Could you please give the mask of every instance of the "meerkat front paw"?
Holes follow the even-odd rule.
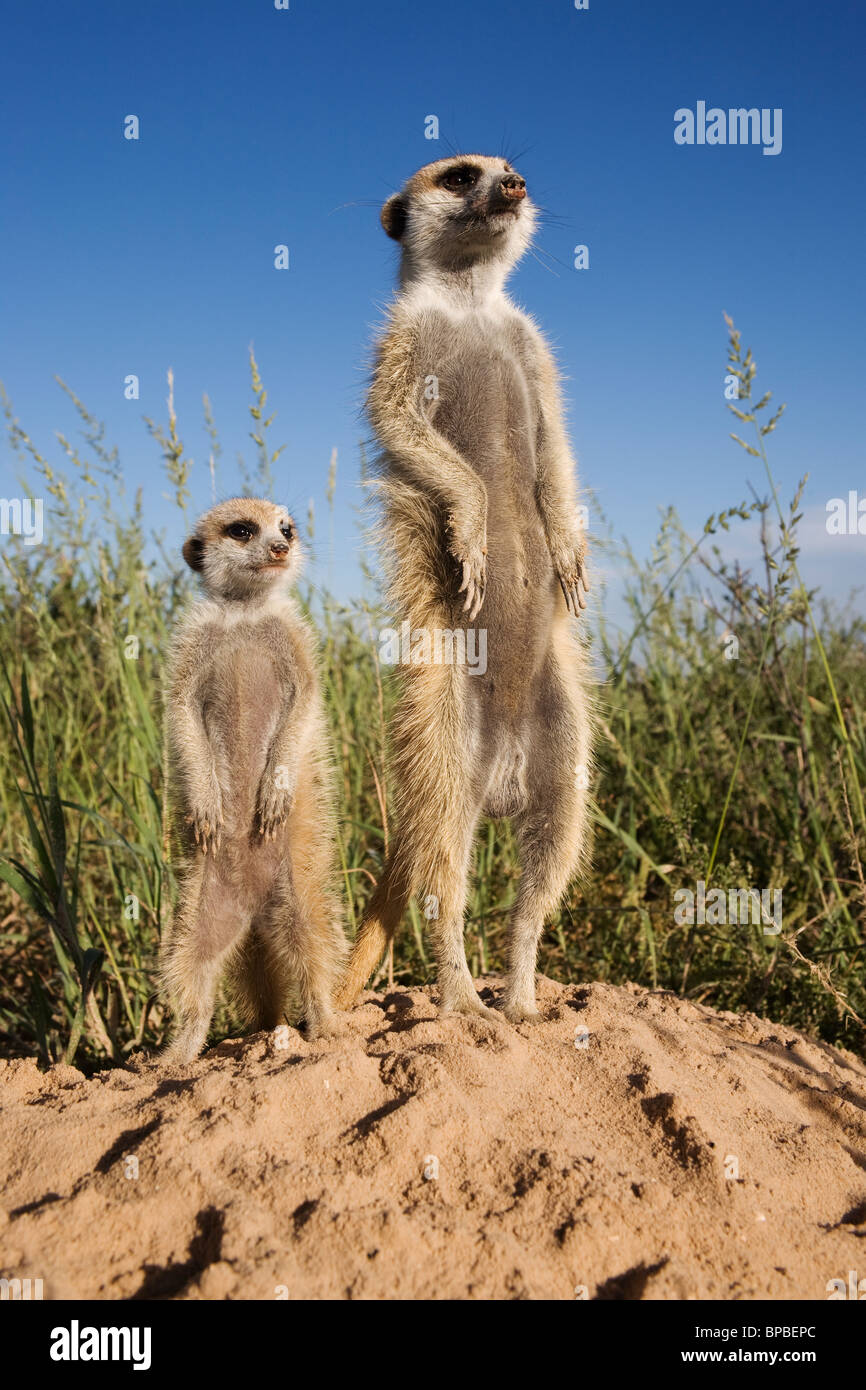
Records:
[[[272,781],[268,787],[264,782],[259,797],[257,816],[259,835],[268,840],[274,840],[280,828],[286,823],[291,810],[293,798],[290,790],[276,786]]]
[[[568,546],[551,546],[551,555],[555,571],[563,593],[568,611],[575,616],[586,607],[586,595],[590,588],[586,573],[586,561],[582,540]]]
[[[223,821],[223,816],[220,798],[217,796],[206,801],[194,802],[191,811],[186,817],[186,822],[193,830],[196,844],[200,846],[203,854],[207,855],[209,851],[215,856],[221,845]]]
[[[466,595],[462,611],[468,614],[468,621],[474,621],[483,603],[486,585],[487,563],[487,544],[486,529],[485,525],[463,528],[452,520],[452,537],[451,552],[457,563],[461,580],[458,592]]]
[[[291,811],[294,797],[295,781],[288,764],[268,761],[262,777],[257,798],[257,821],[259,833],[263,838],[273,840],[288,818]]]

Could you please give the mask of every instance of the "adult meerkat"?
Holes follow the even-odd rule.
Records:
[[[266,500],[241,498],[220,503],[201,517],[183,547],[183,558],[202,579],[204,594],[183,619],[172,642],[167,680],[168,789],[172,846],[179,860],[179,899],[161,951],[162,979],[176,1018],[176,1032],[167,1056],[188,1063],[202,1050],[212,1018],[216,988],[223,966],[229,969],[232,992],[247,1022],[257,1029],[271,1029],[279,1022],[290,987],[298,992],[309,1036],[328,1031],[333,987],[345,960],[346,945],[331,887],[332,832],[324,717],[315,663],[313,637],[288,589],[300,566],[300,548],[293,520],[285,509]]]
[[[509,930],[509,974],[502,1008],[511,1021],[535,1018],[535,956],[544,921],[585,856],[591,729],[584,650],[571,634],[570,617],[585,607],[584,537],[577,513],[575,467],[565,431],[556,368],[541,331],[504,293],[505,278],[530,243],[535,218],[523,178],[501,158],[462,156],[429,163],[383,205],[384,230],[401,245],[400,288],[378,348],[367,410],[379,442],[385,533],[392,558],[390,600],[414,632],[467,630],[477,621],[487,632],[487,671],[481,676],[456,663],[413,662],[407,668],[392,730],[399,828],[336,997],[343,1008],[354,1001],[391,939],[412,892],[426,893],[443,1011],[490,1014],[478,997],[464,956],[463,923],[469,862],[479,814],[513,817],[523,872]]]

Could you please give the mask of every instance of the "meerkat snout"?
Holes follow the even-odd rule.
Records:
[[[199,519],[194,532],[184,544],[182,553],[188,565],[201,576],[205,590],[210,596],[246,600],[282,589],[298,575],[302,556],[295,523],[285,508],[263,499],[236,498],[217,505]]]
[[[503,178],[500,182],[499,187],[504,198],[512,202],[523,200],[526,196],[526,186],[525,181],[522,177],[512,174]]]

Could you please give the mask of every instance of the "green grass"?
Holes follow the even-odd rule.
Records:
[[[626,546],[596,537],[595,569],[616,564],[626,569],[632,630],[614,634],[600,616],[593,640],[600,730],[594,798],[594,866],[586,884],[572,886],[544,937],[539,968],[559,980],[634,980],[726,1008],[751,1009],[863,1052],[866,815],[864,811],[866,630],[863,619],[838,613],[802,587],[796,546],[799,495],[782,507],[767,454],[780,413],[753,399],[754,363],[730,323],[728,370],[740,380],[739,442],[755,458],[765,494],[710,518],[698,539],[686,535],[673,509],[665,512],[649,562],[639,565]],[[160,681],[169,631],[190,589],[180,558],[151,543],[141,495],[126,499],[120,463],[99,424],[70,391],[83,426],[80,446],[58,435],[63,467],[50,464],[6,408],[10,441],[21,461],[23,495],[44,497],[51,521],[38,548],[4,537],[0,551],[0,713],[7,735],[0,745],[0,1049],[94,1066],[164,1040],[167,1019],[154,992],[159,922],[172,887],[163,847]],[[387,622],[374,603],[347,604],[307,594],[317,624],[340,794],[340,864],[347,924],[354,929],[380,869],[389,833],[388,729],[394,678],[377,667],[374,633]],[[519,871],[509,825],[482,824],[466,922],[467,951],[473,972],[503,969],[507,918]],[[701,879],[720,888],[775,888],[783,891],[783,932],[770,937],[754,926],[676,925],[673,894]],[[187,514],[192,466],[179,434],[171,382],[167,424],[148,423],[177,506]],[[254,467],[241,471],[241,490],[274,492],[265,388],[251,356]],[[395,947],[392,976],[400,982],[429,982],[433,973],[422,913],[414,906]],[[758,522],[762,532],[762,562],[752,574],[722,557],[717,532]],[[205,399],[211,473],[222,491],[239,489],[237,477],[221,482],[218,437]],[[221,1004],[213,1035],[234,1031],[234,1020]],[[332,503],[336,478],[333,458],[327,493]],[[738,659],[725,659],[734,636]]]

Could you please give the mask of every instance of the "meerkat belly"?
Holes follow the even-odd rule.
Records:
[[[519,358],[507,348],[492,350],[480,361],[458,354],[448,378],[455,388],[435,414],[434,425],[460,452],[485,484],[488,504],[487,521],[488,568],[485,600],[474,626],[486,632],[486,672],[475,675],[472,686],[490,712],[519,724],[532,702],[534,686],[548,648],[557,586],[536,497],[536,458],[537,414]]]
[[[278,722],[282,696],[278,672],[261,645],[252,643],[247,646],[234,643],[223,654],[217,644],[213,657],[208,690],[204,706],[204,720],[216,761],[218,777],[222,792],[226,835],[246,835],[253,825],[259,790],[269,750]]]
[[[536,497],[536,464],[537,412],[518,354],[506,344],[489,347],[482,356],[456,354],[434,422],[481,478],[487,490],[487,583],[484,602],[475,623],[475,647],[486,658],[467,670],[466,688],[481,755],[477,762],[478,793],[488,815],[512,815],[524,805],[530,732],[536,723],[558,589]]]

